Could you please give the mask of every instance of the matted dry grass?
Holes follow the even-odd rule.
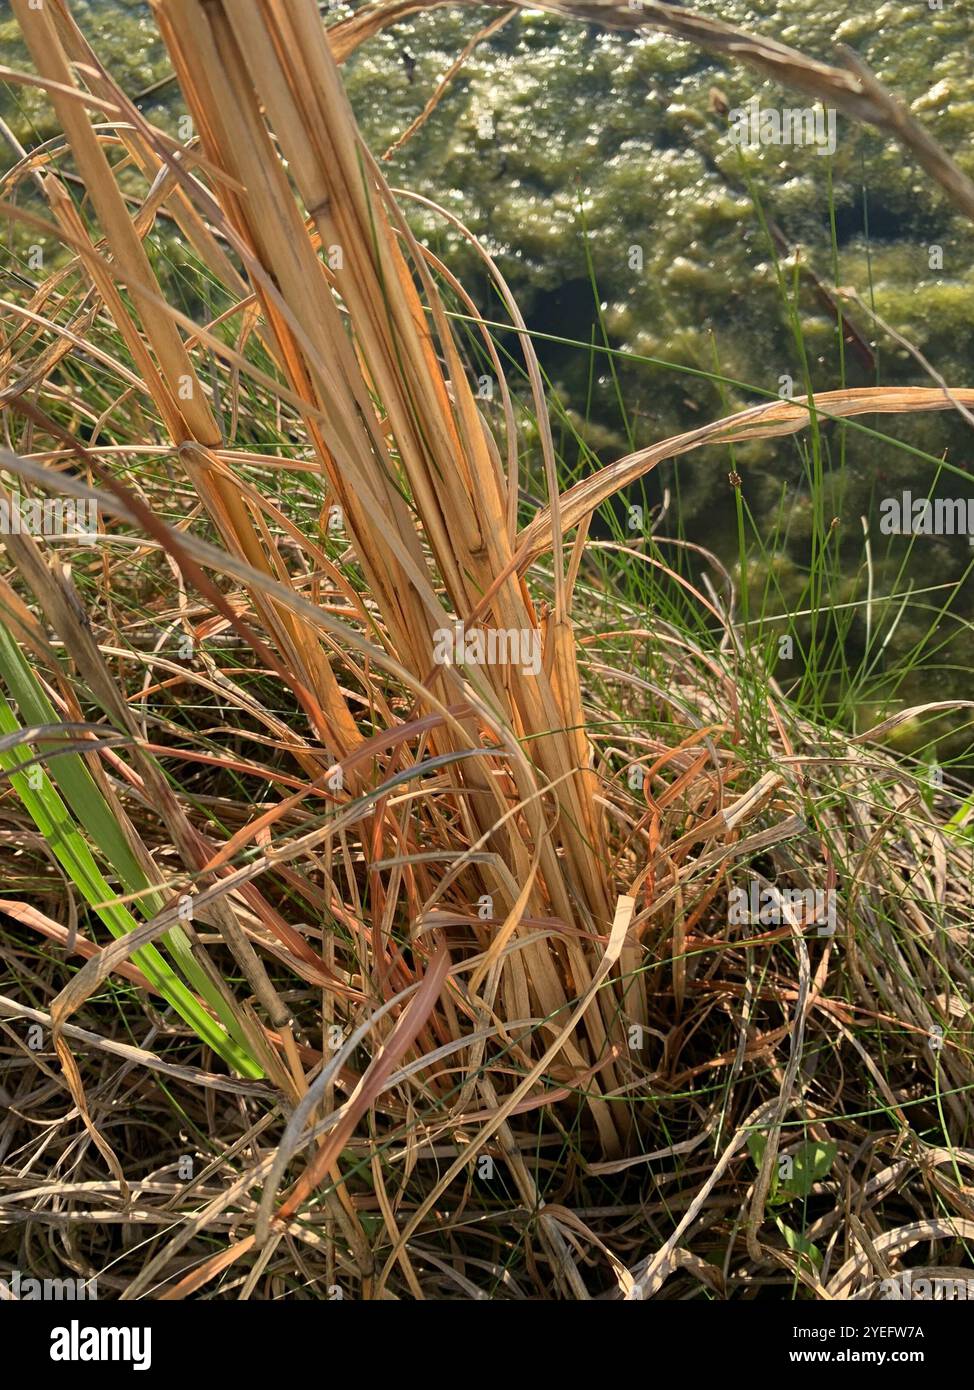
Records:
[[[698,595],[726,637],[712,651],[609,594],[610,625],[580,641],[588,519],[603,500],[663,460],[703,445],[796,432],[810,418],[974,406],[974,390],[873,389],[758,407],[623,459],[561,494],[540,375],[528,334],[494,266],[527,362],[548,492],[546,510],[521,530],[514,414],[496,431],[480,410],[443,296],[462,290],[414,236],[356,127],[313,0],[157,0],[153,7],[199,139],[187,150],[148,124],[100,65],[61,0],[13,6],[66,138],[4,179],[2,210],[13,224],[66,248],[58,270],[3,303],[6,481],[98,501],[105,546],[74,558],[85,590],[29,535],[9,536],[0,607],[143,877],[139,891],[98,842],[113,888],[146,922],[105,948],[79,915],[75,891],[15,779],[0,799],[9,994],[1,998],[9,1111],[0,1129],[10,1248],[24,1270],[74,1269],[122,1297],[249,1296],[433,1297],[752,1296],[766,1284],[832,1297],[867,1296],[913,1246],[934,1240],[932,1263],[961,1265],[970,1219],[970,848],[919,795],[914,774],[871,745],[810,726],[769,684],[758,700],[726,609]],[[209,990],[205,1005],[248,1059],[248,1078],[230,1076],[170,1011],[132,955],[174,932]],[[824,940],[793,912],[763,932],[728,925],[727,890],[745,869],[771,885],[840,890],[839,930]],[[229,419],[275,420],[342,525],[342,546],[289,517],[278,490],[287,455],[226,439]],[[146,249],[164,208],[229,301],[212,322],[196,322],[174,304]],[[436,664],[435,633],[455,622],[536,639],[542,666]],[[835,1145],[828,1167],[787,1212],[781,1161]],[[3,746],[38,753],[49,788],[60,785],[55,730],[47,720]],[[651,680],[619,665],[619,637],[645,641]],[[80,354],[98,410],[66,388],[65,365]],[[191,636],[193,665],[175,662],[164,634]],[[140,621],[128,630],[126,587],[145,583]],[[191,705],[174,720],[161,695],[189,690]],[[84,181],[84,203],[68,195],[63,164]],[[182,497],[186,521],[162,519]],[[71,955],[88,962],[64,983]]]

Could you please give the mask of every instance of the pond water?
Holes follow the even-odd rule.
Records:
[[[392,184],[424,193],[461,218],[498,262],[538,339],[541,361],[588,453],[571,444],[571,462],[583,468],[755,402],[790,379],[800,394],[806,371],[816,391],[877,382],[931,384],[913,355],[854,306],[848,310],[856,341],[842,344],[833,312],[812,281],[851,287],[955,385],[972,385],[972,229],[891,141],[838,117],[834,155],[774,144],[744,153],[731,142],[714,88],[736,109],[756,95],[767,108],[805,102],[674,39],[652,34],[620,34],[526,10],[476,49],[421,129],[385,164]],[[912,544],[880,533],[880,506],[906,489],[922,498],[935,484],[936,466],[898,443],[966,470],[971,460],[971,428],[950,414],[868,421],[880,434],[825,426],[822,488],[842,573],[831,600],[859,604],[865,591],[862,517],[870,526],[874,594],[914,592],[895,625],[896,603],[875,609],[876,622],[892,630],[883,659],[891,662],[926,641],[928,656],[896,691],[901,702],[969,695],[974,656],[974,594],[965,580],[974,552],[967,536],[917,536]],[[969,173],[974,173],[974,68],[967,4],[887,3],[863,11],[861,0],[699,0],[698,10],[778,38],[813,56],[832,60],[837,40],[855,48],[887,85],[903,97]],[[351,99],[371,149],[383,154],[419,113],[466,42],[498,9],[440,10],[378,35],[344,69]],[[738,448],[733,459],[755,527],[747,580],[757,596],[773,577],[779,605],[800,602],[816,513],[806,463],[794,439]],[[658,471],[646,486],[649,502],[678,491],[678,528],[736,565],[738,542],[728,453],[709,450]],[[165,77],[166,61],[147,10],[135,0],[79,0],[71,9],[130,95]],[[459,273],[488,317],[502,317],[477,257],[434,213],[412,212],[413,223]],[[15,123],[26,140],[52,133],[43,101],[19,92]],[[140,102],[147,114],[165,124],[178,115],[179,94],[169,85]],[[964,758],[970,741],[957,719],[944,721],[940,757]],[[974,498],[974,481],[943,473],[935,485],[940,497]],[[0,5],[0,41],[12,66],[21,61],[8,6]],[[592,341],[634,354],[638,362],[587,351]],[[845,636],[854,660],[864,638],[859,616]],[[935,621],[951,585],[956,587],[949,617]],[[900,734],[906,746],[919,746],[917,729]]]

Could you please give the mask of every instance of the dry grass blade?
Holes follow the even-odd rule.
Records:
[[[974,390],[956,388],[878,387],[822,392],[812,399],[798,398],[755,406],[633,453],[597,471],[567,490],[560,499],[560,521],[564,532],[584,521],[601,503],[660,464],[707,445],[728,444],[785,436],[808,427],[814,415],[824,420],[853,418],[866,414],[903,414],[945,410],[974,405]],[[547,550],[552,523],[551,514],[545,510],[518,536],[517,568],[520,573]]]

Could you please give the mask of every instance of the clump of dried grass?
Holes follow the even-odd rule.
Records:
[[[347,1290],[347,1296],[566,1295],[681,1296],[694,1281],[722,1296],[795,1280],[816,1294],[860,1292],[912,1240],[966,1238],[970,958],[963,916],[971,881],[971,850],[924,808],[910,776],[881,753],[804,724],[773,692],[742,701],[746,673],[732,629],[716,655],[647,617],[652,683],[618,667],[614,628],[583,644],[572,622],[590,515],[603,499],[663,459],[707,443],[788,433],[808,421],[808,402],[762,406],[623,460],[562,495],[531,339],[521,331],[549,490],[547,511],[519,531],[516,438],[495,436],[479,409],[438,288],[445,271],[416,241],[357,130],[313,2],[160,0],[153,6],[199,138],[188,152],[148,125],[101,67],[61,2],[14,6],[87,196],[86,217],[68,197],[53,155],[19,166],[5,193],[5,213],[66,246],[73,259],[7,309],[5,410],[27,422],[8,474],[98,499],[108,535],[132,536],[161,591],[146,608],[158,631],[177,623],[201,654],[195,670],[152,656],[140,691],[115,596],[127,568],[106,558],[86,567],[90,602],[30,537],[10,538],[2,618],[37,665],[63,721],[93,712],[130,741],[84,758],[164,908],[108,949],[89,939],[17,800],[4,798],[17,994],[0,1002],[10,1027],[16,1108],[39,1116],[64,1099],[56,1074],[41,1082],[20,1030],[30,1020],[50,1028],[85,1130],[25,1139],[8,1118],[3,1142],[30,1173],[45,1151],[52,1176],[21,1204],[42,1244],[20,1251],[30,1269],[60,1259],[125,1295]],[[131,954],[176,924],[241,1029],[261,1080],[224,1077],[155,1006]],[[294,525],[275,499],[281,456],[230,446],[202,364],[211,359],[238,420],[262,395],[339,512],[347,545],[338,555]],[[776,883],[843,885],[841,933],[817,943],[798,919],[759,935],[727,927],[727,881],[746,864]],[[165,207],[230,300],[215,323],[198,325],[171,304],[144,246]],[[825,1259],[805,1258],[773,1223],[776,1164],[796,1140],[839,1146],[805,1229]],[[436,666],[433,633],[454,621],[539,635],[543,668]],[[247,745],[217,751],[198,720],[149,719],[165,675],[208,692]],[[831,392],[813,407],[823,416],[974,405],[974,391]],[[134,465],[158,448],[218,544],[160,520],[161,486]],[[96,346],[98,376],[121,384],[92,422],[58,376],[81,339]],[[140,1048],[119,1042],[102,1022],[98,991],[134,987],[151,1022]],[[58,991],[61,956],[31,959],[35,935],[89,958],[81,973]],[[192,1135],[155,1120],[161,1079],[178,1090]],[[920,1172],[938,1193],[937,1226],[917,1227]],[[22,737],[59,778],[51,731]],[[9,197],[30,172],[51,212]],[[280,789],[258,811],[229,778]],[[200,799],[179,765],[219,770]],[[133,170],[147,190],[133,218],[121,187]],[[220,632],[240,639],[233,664],[205,647]],[[119,1124],[113,1110],[124,1087],[140,1118]],[[767,1135],[758,1168],[748,1169],[750,1132]],[[150,1228],[151,1251],[125,1234],[134,1221]],[[639,628],[620,606],[617,629],[631,641]],[[196,1154],[191,1180],[174,1177],[188,1149]],[[639,796],[620,772],[645,769]],[[161,1164],[147,1134],[167,1135]],[[93,130],[86,106],[115,128]],[[194,924],[177,914],[188,891]]]

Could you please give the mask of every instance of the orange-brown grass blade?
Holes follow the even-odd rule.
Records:
[[[974,390],[959,388],[944,389],[906,386],[846,389],[822,392],[813,398],[799,397],[762,404],[673,437],[629,455],[597,471],[570,487],[561,497],[561,525],[566,531],[583,522],[594,510],[616,492],[634,482],[662,462],[706,446],[727,444],[784,436],[808,427],[814,415],[824,419],[844,419],[872,413],[899,414],[955,409],[957,405],[974,406]],[[517,568],[522,572],[549,548],[552,521],[549,510],[543,510],[518,536]]]

